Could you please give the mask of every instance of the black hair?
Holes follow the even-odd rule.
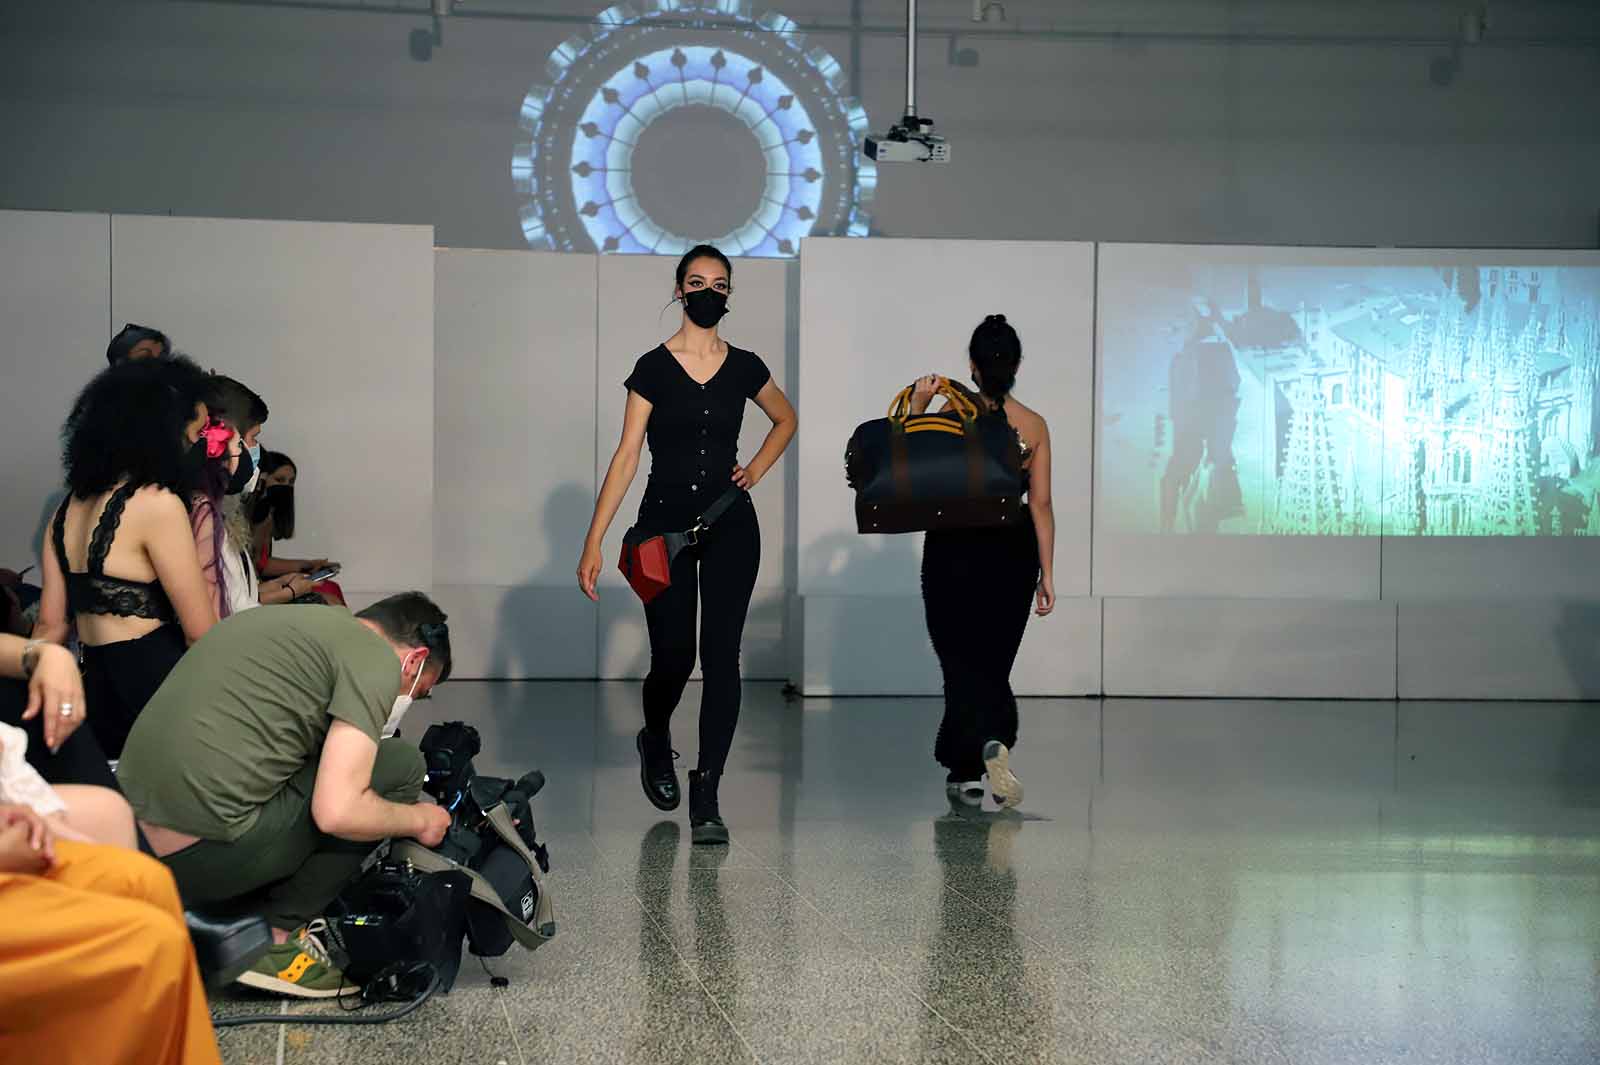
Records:
[[[718,261],[725,269],[731,287],[733,268],[731,262],[726,255],[713,245],[707,244],[700,244],[691,248],[678,262],[675,273],[676,287],[681,290],[687,275],[688,267],[695,261],[702,258],[709,258]]]
[[[974,330],[969,345],[969,356],[977,370],[978,381],[982,394],[996,403],[1001,403],[1013,388],[1021,358],[1020,338],[1003,314],[991,314]]]
[[[192,446],[184,434],[205,394],[205,374],[192,361],[181,357],[159,360],[125,360],[99,373],[79,394],[62,428],[63,462],[67,486],[74,497],[84,500],[107,491],[125,478],[133,487],[159,486],[187,499],[185,456]]]
[[[289,485],[262,485],[256,491],[251,507],[251,522],[256,525],[270,518],[272,522],[271,537],[276,540],[288,540],[293,538],[295,531],[295,508],[293,487]],[[290,457],[280,452],[263,450],[259,467],[263,479],[283,467],[299,468]]]
[[[226,424],[241,436],[266,422],[270,412],[264,400],[255,392],[235,379],[221,374],[212,373],[209,378],[209,388],[205,399],[211,414]]]
[[[128,360],[131,350],[142,341],[151,340],[160,344],[162,357],[170,356],[172,349],[170,341],[165,334],[158,330],[129,323],[110,340],[106,353],[109,366],[114,366]]]
[[[440,669],[439,682],[447,680],[451,671],[451,648],[446,614],[421,591],[409,591],[387,597],[357,612],[356,617],[372,621],[388,639],[401,646],[409,648],[426,648],[429,653],[428,662]]]

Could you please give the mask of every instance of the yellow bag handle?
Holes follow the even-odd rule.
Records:
[[[964,390],[954,384],[947,378],[941,376],[936,394],[946,400],[952,410],[958,414],[964,421],[971,421],[976,419],[978,412],[977,406]],[[891,420],[902,421],[909,415],[910,404],[915,385],[910,385],[902,389],[896,396],[889,407],[888,416]]]

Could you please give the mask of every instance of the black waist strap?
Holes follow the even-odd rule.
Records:
[[[701,531],[708,529],[737,502],[746,494],[744,489],[736,487],[731,487],[704,511],[697,524],[697,529]]]

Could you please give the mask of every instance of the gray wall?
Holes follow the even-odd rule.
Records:
[[[1441,88],[1428,78],[1467,5],[1456,0],[1396,0],[1380,4],[1223,0],[1011,0],[1011,23],[972,34],[965,0],[927,0],[920,100],[954,144],[955,161],[944,167],[888,167],[882,172],[875,218],[884,235],[909,237],[1467,247],[1594,247],[1600,222],[1600,34],[1598,5],[1577,0],[1493,4],[1495,22],[1482,45],[1464,49],[1455,81]],[[433,224],[441,245],[513,249],[522,245],[509,166],[520,104],[552,48],[579,26],[494,15],[594,16],[603,0],[474,0],[444,26],[444,44],[425,65],[407,58],[406,37],[423,17],[204,2],[16,0],[1,27],[0,121],[9,154],[0,174],[0,208]],[[863,0],[864,33],[814,32],[857,81],[875,128],[884,128],[903,105],[902,43],[892,32],[904,13],[899,0]],[[756,5],[836,29],[850,25],[850,0],[774,0]],[[975,68],[947,62],[950,31],[980,55]]]

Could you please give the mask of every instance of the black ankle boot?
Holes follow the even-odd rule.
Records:
[[[675,810],[680,805],[681,795],[674,762],[678,755],[671,747],[670,736],[655,736],[646,729],[641,729],[636,738],[636,747],[640,756],[640,776],[643,789],[650,802],[659,809],[665,811]]]
[[[697,769],[689,772],[690,786],[690,815],[692,843],[699,845],[707,844],[726,845],[729,841],[729,833],[720,816],[718,797],[719,775],[707,774]]]

